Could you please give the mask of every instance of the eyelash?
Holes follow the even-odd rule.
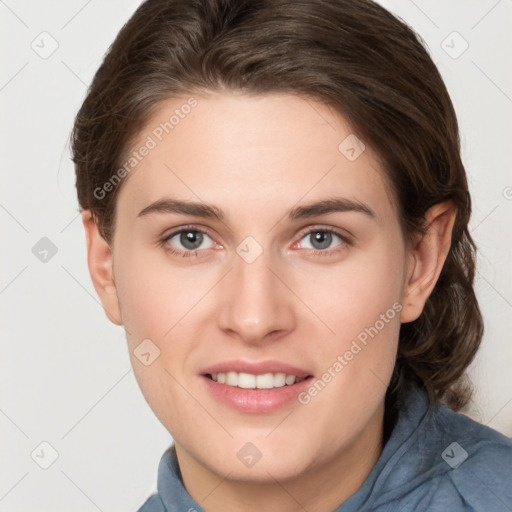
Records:
[[[189,226],[185,226],[164,237],[160,242],[166,251],[174,255],[185,258],[188,257],[202,257],[207,256],[207,254],[202,256],[200,254],[208,250],[189,250],[185,251],[174,249],[168,243],[173,237],[184,232],[192,232],[201,233],[211,237],[207,231],[198,226],[191,225]],[[323,233],[333,234],[339,237],[342,243],[336,249],[326,250],[307,249],[315,256],[330,256],[342,250],[346,247],[352,245],[351,241],[347,236],[342,234],[338,231],[331,228],[310,228],[309,230],[302,233],[299,240],[302,240],[305,236],[320,232]]]
[[[184,232],[196,232],[204,234],[210,236],[207,231],[197,226],[189,225],[191,226],[185,226],[179,229],[164,237],[161,242],[165,250],[174,255],[179,256],[184,258],[189,257],[201,257],[200,253],[205,251],[203,250],[193,250],[183,251],[175,249],[168,245],[168,241],[175,236]]]

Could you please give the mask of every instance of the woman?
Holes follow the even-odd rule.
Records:
[[[512,441],[459,413],[471,396],[464,374],[482,338],[482,319],[473,288],[475,247],[468,230],[471,203],[460,153],[456,114],[438,71],[414,32],[384,9],[368,0],[249,1],[231,0],[149,0],[143,3],[118,35],[94,79],[75,122],[72,145],[91,276],[108,318],[125,328],[134,371],[145,398],[175,441],[160,461],[157,494],[149,498],[140,511],[325,511],[512,510]]]

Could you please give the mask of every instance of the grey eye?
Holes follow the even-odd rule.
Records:
[[[319,230],[315,230],[317,231],[312,231],[304,236],[302,240],[304,240],[309,243],[309,247],[306,245],[301,244],[303,248],[313,249],[318,250],[323,250],[331,247],[331,246],[335,237],[341,242],[343,242],[341,236],[329,231]]]
[[[213,247],[213,242],[207,234],[193,229],[188,229],[186,230],[182,230],[172,235],[167,239],[167,243],[176,247],[180,250],[191,251],[198,250],[199,248],[206,249]],[[210,244],[206,247],[201,247],[209,238]]]

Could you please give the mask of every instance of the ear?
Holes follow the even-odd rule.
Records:
[[[456,210],[452,202],[448,201],[432,206],[425,215],[426,233],[415,240],[408,251],[408,257],[409,263],[402,296],[402,306],[401,319],[402,323],[412,322],[420,316],[427,300],[435,286],[440,274],[451,246],[451,238],[456,215]]]
[[[122,325],[119,303],[113,273],[111,248],[99,232],[96,220],[89,209],[82,212],[82,222],[85,230],[87,247],[88,261],[88,268],[96,291],[100,299],[106,315],[113,324]]]

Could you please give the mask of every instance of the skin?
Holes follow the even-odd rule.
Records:
[[[384,173],[369,147],[352,163],[337,148],[352,131],[340,114],[319,103],[290,95],[247,96],[228,92],[195,95],[198,105],[131,171],[118,196],[114,237],[110,245],[102,239],[90,211],[83,212],[91,277],[109,319],[119,325],[124,325],[134,372],[149,405],[174,438],[181,473],[188,492],[206,511],[331,511],[358,490],[381,454],[385,393],[395,363],[400,323],[416,320],[437,280],[449,249],[455,213],[450,203],[435,204],[426,214],[427,234],[407,244],[400,227],[396,207]],[[202,367],[235,358],[258,360],[276,359],[308,370],[319,379],[365,328],[371,326],[394,304],[401,304],[402,309],[306,406],[296,401],[269,414],[241,413],[218,401],[206,391],[198,374]],[[142,209],[165,197],[213,204],[224,212],[224,221],[167,212],[138,216]],[[287,216],[289,209],[336,196],[366,204],[375,214],[375,218],[356,211],[330,213],[291,221]],[[177,237],[161,242],[168,235],[189,223],[209,231],[194,257],[180,257],[165,249],[186,250]],[[156,125],[187,100],[175,98],[162,105],[139,136],[142,142]],[[133,354],[138,345],[148,337],[160,349],[160,357],[146,367]],[[252,236],[264,250],[254,262],[246,263],[235,250],[247,236]],[[249,441],[263,454],[251,469],[240,462],[236,453]],[[319,249],[313,238],[318,229],[334,230],[351,239],[348,245],[334,235],[327,249]]]

